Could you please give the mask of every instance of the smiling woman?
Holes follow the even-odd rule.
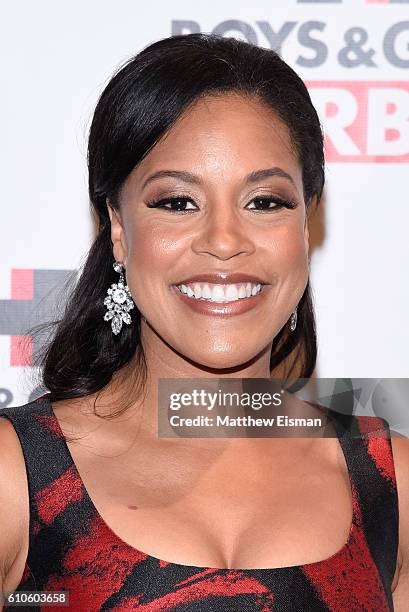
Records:
[[[320,123],[304,83],[276,53],[235,39],[194,33],[158,40],[129,60],[111,79],[98,101],[90,130],[88,155],[90,200],[99,222],[97,235],[65,312],[43,357],[43,381],[49,392],[34,403],[2,410],[0,422],[0,504],[5,536],[0,545],[0,575],[4,592],[32,590],[69,592],[70,609],[91,612],[99,610],[260,611],[391,610],[404,603],[407,589],[408,535],[409,449],[405,439],[392,442],[387,422],[370,416],[343,419],[327,410],[332,437],[169,439],[157,437],[159,380],[166,378],[311,378],[317,354],[314,312],[309,281],[309,214],[321,198],[324,182],[323,138]],[[322,417],[324,407],[309,405],[311,416]],[[302,413],[307,404],[297,400],[295,408]]]
[[[121,188],[119,207],[109,198],[109,209],[114,257],[126,267],[128,284],[139,310],[148,322],[147,333],[158,349],[164,340],[181,354],[202,366],[219,370],[239,366],[241,375],[247,374],[245,364],[264,351],[264,355],[248,371],[249,375],[270,372],[270,354],[266,350],[266,338],[275,339],[279,332],[290,343],[291,332],[283,328],[302,298],[308,284],[308,236],[301,167],[292,146],[288,128],[266,104],[237,92],[203,96],[189,107],[152,151],[133,169]],[[306,313],[300,305],[299,344],[304,332],[302,322],[305,316],[312,316],[307,300]],[[242,343],[242,326],[251,331],[252,339]],[[209,334],[209,318],[202,314],[213,315]],[[256,324],[260,317],[265,321],[263,325]],[[233,315],[242,314],[240,322]]]

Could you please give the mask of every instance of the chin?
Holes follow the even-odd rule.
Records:
[[[256,357],[258,351],[252,352],[246,351],[245,355],[241,352],[233,356],[231,352],[227,353],[218,353],[212,352],[202,353],[198,355],[196,351],[192,356],[185,354],[185,356],[193,361],[200,367],[218,370],[234,369],[235,368],[240,371],[240,369],[244,368],[250,361]],[[240,373],[238,371],[238,377],[240,377]],[[223,375],[221,371],[221,376]]]

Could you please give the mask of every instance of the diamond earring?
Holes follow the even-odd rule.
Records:
[[[290,320],[290,329],[292,332],[296,329],[297,321],[297,307],[294,312],[292,314]]]
[[[112,332],[116,335],[121,331],[123,322],[127,324],[130,324],[132,320],[129,311],[134,308],[134,303],[129,288],[125,282],[123,270],[125,269],[122,264],[115,261],[113,265],[114,270],[120,274],[118,282],[111,284],[111,287],[107,291],[107,295],[104,300],[107,311],[104,316],[104,321],[111,321]]]

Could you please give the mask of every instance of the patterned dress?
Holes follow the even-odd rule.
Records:
[[[398,513],[396,483],[389,428],[386,420],[369,416],[346,416],[323,409],[331,416],[348,467],[353,503],[353,518],[347,543],[330,557],[322,561],[296,566],[267,569],[225,569],[177,564],[156,558],[137,549],[121,540],[102,519],[92,502],[77,470],[49,399],[45,396],[23,406],[2,408],[0,415],[9,419],[17,432],[24,454],[29,488],[30,514],[29,551],[22,579],[16,590],[69,591],[69,606],[47,606],[5,607],[3,611],[30,610],[90,612],[138,610],[142,612],[257,612],[357,611],[380,612],[393,610],[391,587],[396,565],[398,544]]]

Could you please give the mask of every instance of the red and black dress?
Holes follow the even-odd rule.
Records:
[[[69,591],[69,606],[31,606],[23,609],[30,610],[90,612],[138,610],[142,612],[270,612],[329,612],[380,612],[393,610],[391,587],[396,565],[398,542],[398,509],[395,475],[389,428],[386,421],[377,417],[349,416],[334,413],[334,425],[347,463],[353,499],[353,518],[347,543],[332,556],[322,561],[296,566],[271,569],[224,569],[177,564],[158,559],[125,543],[107,525],[97,511],[86,490],[77,470],[49,399],[45,396],[26,405],[1,409],[0,415],[10,419],[18,435],[25,458],[29,490],[30,508],[29,550],[23,577],[16,591]],[[9,612],[16,609],[10,606],[3,609]]]

